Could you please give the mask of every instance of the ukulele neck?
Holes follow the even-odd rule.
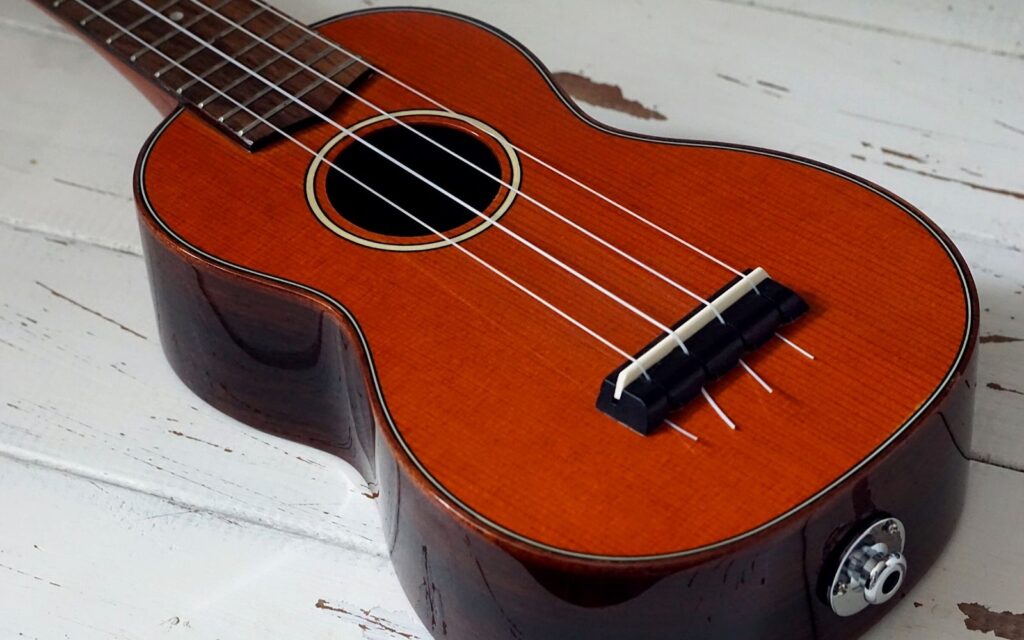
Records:
[[[83,35],[180,101],[198,110],[226,134],[251,149],[275,138],[281,133],[316,121],[346,95],[349,88],[367,73],[367,67],[352,55],[260,0],[36,0]]]

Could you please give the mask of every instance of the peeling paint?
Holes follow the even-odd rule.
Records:
[[[757,84],[767,88],[786,93],[790,93],[790,89],[784,86],[778,84],[763,80],[757,80]]]
[[[905,152],[885,147],[880,147],[880,151],[885,154],[909,160],[923,164],[926,164],[926,160],[919,156]]]
[[[721,73],[717,73],[716,76],[719,78],[731,83],[746,87],[748,85],[737,78]]]
[[[4,569],[25,577],[30,578],[38,582],[45,582],[54,587],[61,588],[62,585],[53,581],[48,580],[38,576],[15,568],[4,564],[0,564],[0,569]]]
[[[136,336],[144,340],[149,340],[146,336],[107,316],[84,305],[72,299],[50,287],[36,280],[35,284],[48,291],[54,296],[71,304],[118,327],[124,331]]]
[[[1006,129],[1019,134],[1024,135],[1024,130],[1013,126],[999,120],[994,120],[994,123],[999,126]]]
[[[1000,384],[993,382],[989,382],[986,386],[991,389],[1001,391],[1018,394],[1024,396],[1024,392],[1011,388],[1004,387]]]
[[[168,433],[180,437],[207,445],[212,447],[217,448],[229,453],[233,452],[232,449],[210,442],[195,437],[176,430],[169,430]],[[172,420],[169,417],[168,420]]]
[[[968,181],[932,173],[908,167],[892,162],[885,162],[884,165],[895,169],[909,172],[946,182],[951,182],[964,185],[972,188],[996,194],[1009,196],[1017,199],[1024,200],[1024,192],[1020,192],[988,186]]]
[[[417,635],[399,630],[394,624],[381,617],[374,614],[369,609],[362,609],[358,612],[352,612],[340,607],[331,605],[326,600],[321,598],[313,605],[318,609],[334,612],[354,619],[358,621],[358,626],[365,631],[372,629],[395,635],[393,637],[403,638],[409,640],[420,638]]]
[[[981,632],[983,634],[992,633],[995,637],[1007,640],[1024,640],[1024,614],[1018,614],[1007,611],[995,612],[983,605],[975,603],[959,603],[958,607],[965,617],[964,624],[968,630]]]
[[[657,111],[647,107],[639,102],[625,98],[620,87],[610,84],[600,83],[580,74],[569,72],[555,72],[552,77],[562,89],[575,99],[593,105],[618,111],[644,120],[667,120],[666,116]]]
[[[981,336],[978,341],[983,344],[992,343],[998,344],[1020,342],[1024,341],[1024,338],[1019,338],[1008,336],[993,334]]]

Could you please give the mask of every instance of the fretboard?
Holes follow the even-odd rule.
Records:
[[[211,121],[249,148],[272,139],[282,130],[292,130],[318,118],[316,112],[325,113],[345,95],[345,91],[368,72],[363,63],[317,37],[313,31],[265,5],[261,0],[38,0],[42,4],[104,48],[186,104],[208,116]]]

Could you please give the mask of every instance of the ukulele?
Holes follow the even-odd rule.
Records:
[[[949,239],[918,210],[877,185],[833,167],[780,152],[723,143],[652,138],[609,128],[585,116],[530,53],[506,34],[468,18],[432,10],[368,10],[305,27],[261,0],[38,0],[115,62],[168,115],[139,155],[133,184],[162,343],[174,371],[202,399],[249,425],[330,451],[359,470],[376,492],[393,565],[415,610],[434,637],[461,640],[581,638],[712,639],[850,638],[861,634],[922,576],[948,539],[963,502],[979,303],[966,264]]]

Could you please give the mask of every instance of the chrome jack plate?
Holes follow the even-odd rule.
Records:
[[[843,554],[829,590],[829,600],[834,613],[844,617],[851,616],[871,605],[879,605],[889,601],[899,590],[906,576],[907,564],[904,554],[906,535],[903,523],[898,518],[885,518],[874,523],[852,542]]]

